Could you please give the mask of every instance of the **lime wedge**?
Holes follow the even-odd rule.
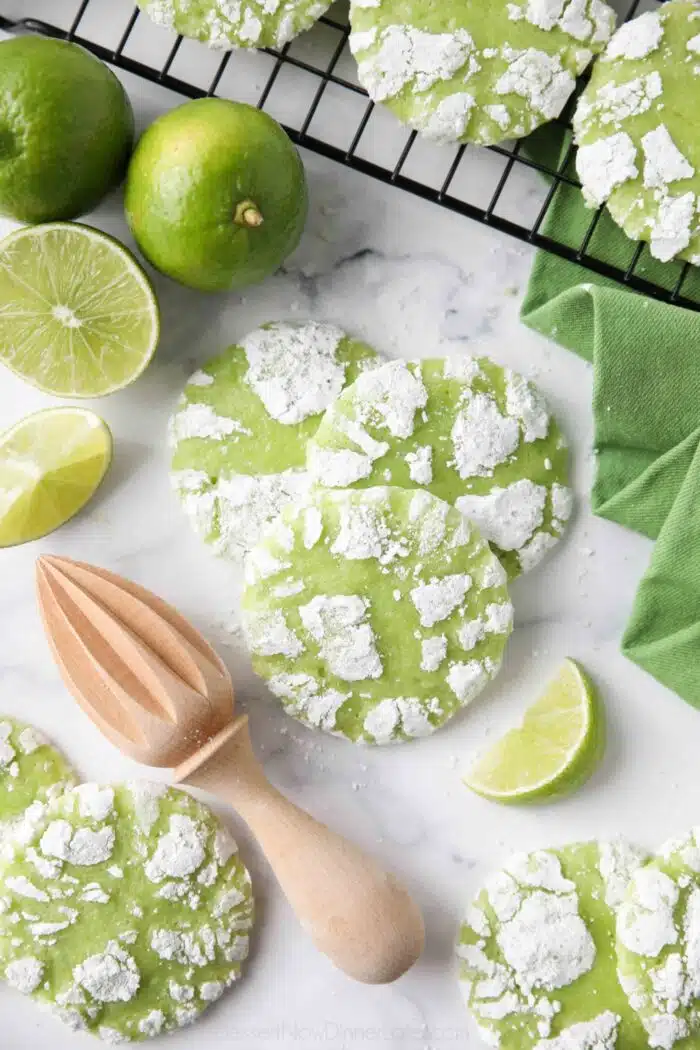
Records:
[[[521,726],[508,732],[489,752],[480,758],[465,779],[466,785],[482,797],[505,804],[520,804],[555,800],[574,791],[590,777],[603,754],[605,743],[605,719],[602,705],[592,684],[578,664],[568,658],[540,699],[526,712]]]
[[[67,223],[52,223],[19,229],[0,243],[0,362],[43,391],[66,397],[95,397],[111,393],[133,382],[147,366],[159,340],[159,317],[157,301],[148,278],[131,254],[114,239],[87,226]]]
[[[95,413],[79,408],[58,408],[39,412],[24,419],[0,437],[0,548],[29,542],[50,533],[78,513],[90,499],[102,481],[110,464],[112,452],[112,438],[107,426]]]

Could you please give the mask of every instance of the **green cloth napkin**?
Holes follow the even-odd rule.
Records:
[[[700,708],[700,313],[651,300],[565,260],[541,251],[537,255],[521,313],[522,322],[591,362],[594,369],[593,406],[597,460],[591,503],[596,514],[628,527],[656,541],[648,569],[640,583],[622,644],[624,654],[690,703]],[[561,185],[554,196],[543,232],[578,247],[592,217],[576,188]],[[600,219],[588,251],[618,266],[627,267],[635,247],[605,213]],[[676,285],[679,264],[658,264],[645,252],[635,272],[667,287]],[[531,137],[530,154],[548,163],[565,158],[569,142],[555,141],[549,133]],[[683,295],[700,302],[700,271],[694,271],[684,284]]]

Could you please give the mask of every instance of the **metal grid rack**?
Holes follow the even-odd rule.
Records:
[[[113,66],[188,98],[219,95],[251,101],[277,118],[297,145],[569,260],[651,297],[700,311],[700,297],[690,285],[694,269],[688,264],[668,264],[660,284],[646,272],[650,260],[646,246],[630,242],[629,259],[615,266],[601,253],[595,236],[602,213],[594,211],[576,243],[567,243],[547,229],[547,220],[559,194],[579,185],[570,167],[574,149],[568,128],[571,106],[558,122],[569,143],[557,166],[538,161],[524,148],[522,141],[489,147],[438,147],[401,128],[391,115],[370,101],[356,79],[348,47],[347,7],[333,7],[311,31],[277,51],[206,53],[211,66],[208,82],[197,82],[187,74],[188,64],[182,60],[187,47],[202,50],[203,46],[150,25],[149,47],[133,46],[137,36],[150,22],[135,7],[110,0],[111,20],[123,8],[123,18],[112,44],[99,41],[100,0],[77,0],[70,22],[61,26],[29,15],[18,21],[0,15],[0,28],[13,32],[36,32],[76,41]],[[625,20],[659,4],[660,0],[626,0]],[[303,100],[303,111],[290,112],[280,100],[293,96]],[[520,190],[517,207],[508,206],[509,193],[517,183]],[[291,72],[299,78],[295,91],[284,77]],[[532,206],[523,208],[523,198]]]

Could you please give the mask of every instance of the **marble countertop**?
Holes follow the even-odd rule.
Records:
[[[411,972],[391,987],[363,987],[334,970],[299,929],[255,844],[235,816],[226,813],[254,879],[260,917],[243,981],[193,1029],[170,1036],[167,1046],[275,1050],[320,1046],[333,1050],[448,1050],[481,1045],[466,1019],[454,973],[452,946],[461,909],[482,878],[514,851],[621,833],[651,847],[695,822],[700,811],[700,780],[697,775],[698,714],[620,656],[619,639],[651,546],[633,533],[592,517],[587,496],[591,474],[590,369],[580,360],[521,327],[517,313],[532,261],[532,252],[513,240],[306,153],[312,205],[308,232],[281,274],[242,295],[205,297],[155,277],[163,314],[163,340],[153,364],[135,386],[94,405],[113,429],[117,449],[113,468],[97,499],[78,519],[44,541],[0,553],[0,711],[31,720],[53,737],[85,778],[124,779],[144,774],[100,737],[65,692],[45,643],[34,600],[33,563],[39,552],[58,552],[105,565],[157,591],[181,609],[223,652],[236,680],[239,701],[251,714],[253,738],[271,779],[294,800],[365,847],[404,878],[425,911],[428,933],[425,955]],[[345,326],[391,357],[483,352],[539,381],[570,438],[578,508],[567,538],[540,569],[513,587],[517,626],[499,679],[472,708],[430,739],[392,748],[365,750],[305,729],[284,715],[252,673],[236,632],[237,573],[197,543],[168,487],[165,427],[172,405],[192,368],[266,319],[320,318]],[[580,659],[600,686],[609,715],[609,748],[599,773],[573,799],[551,807],[522,811],[496,808],[470,794],[459,779],[475,751],[518,717],[566,655]],[[5,987],[0,988],[1,1043],[8,1050],[79,1050],[94,1045],[88,1036],[74,1034]],[[53,401],[4,371],[0,377],[0,418],[3,428]],[[142,124],[176,101],[171,94],[124,77]],[[76,10],[77,2],[4,0],[0,10],[8,16]],[[129,242],[117,194],[87,220]],[[519,207],[527,208],[538,187],[524,185]]]

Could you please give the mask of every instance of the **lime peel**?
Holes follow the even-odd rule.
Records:
[[[53,531],[75,516],[93,496],[104,478],[112,459],[112,436],[105,422],[87,409],[66,407],[44,410],[25,418],[0,437],[0,548],[14,546],[38,539]]]
[[[479,758],[464,781],[469,788],[486,799],[506,804],[521,804],[552,801],[570,794],[578,788],[592,775],[602,756],[605,745],[605,720],[602,704],[595,688],[581,667],[573,660],[567,659],[540,699],[527,710],[520,726],[509,731],[484,755]]]

